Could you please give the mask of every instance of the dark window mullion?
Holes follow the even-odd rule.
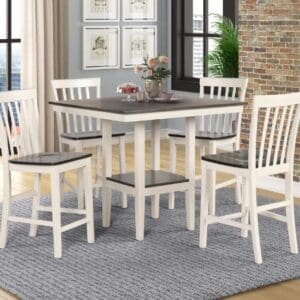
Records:
[[[181,78],[184,78],[185,74],[184,70],[185,62],[185,39],[183,35],[181,38]],[[182,13],[181,24],[182,32],[186,31],[185,30],[185,7],[184,0],[181,0],[181,5]]]
[[[7,86],[8,90],[11,90],[12,88],[12,2],[11,0],[7,0],[7,37],[8,41],[7,46]]]
[[[204,10],[203,8],[204,14],[204,32],[205,36],[203,39],[203,73],[204,77],[208,76],[208,64],[207,60],[208,50],[208,42],[209,26],[209,22],[208,15],[209,11],[208,0],[205,0],[203,1],[204,5]]]
[[[0,39],[0,43],[10,43],[8,42],[15,43],[20,43],[21,41],[21,39],[9,39],[11,40],[7,39]]]

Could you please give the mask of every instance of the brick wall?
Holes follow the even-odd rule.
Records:
[[[249,85],[247,97],[247,101],[250,105],[254,94],[273,94],[293,92],[298,92],[300,89],[300,0],[240,0],[239,15],[239,29],[241,43],[240,56],[240,77],[249,77]],[[249,132],[249,124],[251,116],[251,110],[249,105],[245,110],[243,118],[242,139],[243,145],[247,144]],[[300,132],[298,132],[295,161],[295,180],[300,182]]]

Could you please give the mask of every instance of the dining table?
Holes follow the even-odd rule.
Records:
[[[163,120],[182,118],[185,120],[185,178],[190,186],[186,192],[186,229],[195,230],[195,150],[196,118],[203,116],[238,113],[243,112],[244,102],[205,97],[202,98],[198,95],[176,95],[176,100],[160,102],[153,101],[143,102],[125,102],[122,97],[104,97],[96,99],[80,100],[54,101],[49,102],[55,113],[71,114],[101,119],[102,141],[103,151],[102,155],[103,185],[102,220],[103,227],[111,227],[111,212],[112,182],[123,183],[126,191],[131,192],[135,197],[135,208],[136,240],[144,240],[145,212],[145,195],[150,194],[151,188],[161,186],[152,196],[152,216],[157,219],[159,210],[159,195],[168,192],[168,181],[176,180],[178,174],[171,174],[167,172],[161,172],[160,160],[161,122]],[[134,123],[134,173],[128,174],[112,174],[112,122]],[[146,122],[151,122],[152,168],[146,171],[145,160]]]

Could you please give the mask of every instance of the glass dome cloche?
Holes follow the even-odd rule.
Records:
[[[121,84],[117,87],[117,93],[120,94],[126,95],[128,96],[124,99],[121,100],[123,101],[130,102],[134,102],[137,100],[131,96],[141,91],[141,87],[138,85],[130,81],[128,81]]]

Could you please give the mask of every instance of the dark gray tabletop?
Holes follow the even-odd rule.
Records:
[[[199,98],[199,96],[177,96],[181,99],[179,101],[167,103],[149,102],[125,102],[121,101],[125,97],[117,97],[105,98],[86,100],[79,100],[63,101],[55,102],[53,101],[48,103],[56,106],[60,106],[105,112],[126,115],[162,112],[184,110],[214,108],[238,106],[242,106],[246,104],[239,101],[223,100],[203,98]]]

